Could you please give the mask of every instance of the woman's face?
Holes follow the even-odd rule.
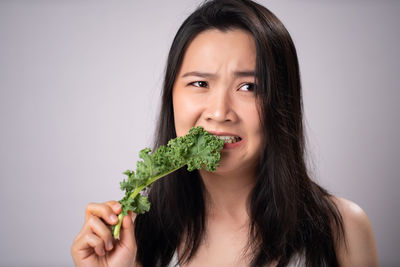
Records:
[[[173,103],[176,135],[182,136],[188,133],[190,128],[194,126],[203,126],[206,130],[227,140],[222,151],[221,165],[216,171],[220,173],[235,171],[255,171],[260,152],[262,138],[260,124],[257,101],[253,91],[255,79],[256,50],[254,40],[251,34],[243,30],[235,29],[224,32],[214,29],[203,32],[196,36],[187,49],[184,56],[181,68],[176,78],[173,90]]]

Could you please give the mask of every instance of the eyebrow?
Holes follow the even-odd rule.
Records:
[[[218,76],[217,75],[213,73],[201,72],[195,71],[191,71],[193,72],[188,72],[182,75],[181,78],[187,77],[189,76],[193,76],[205,78],[212,78],[216,76]],[[243,71],[235,71],[234,74],[235,77],[255,77],[255,71],[251,70],[245,70]]]

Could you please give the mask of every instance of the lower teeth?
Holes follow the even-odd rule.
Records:
[[[228,138],[222,138],[220,139],[224,141],[224,143],[230,143],[228,144],[235,143],[241,141],[241,138],[239,137],[232,137]]]
[[[235,143],[239,141],[239,139],[235,138],[233,139],[231,139],[225,140],[225,143]]]

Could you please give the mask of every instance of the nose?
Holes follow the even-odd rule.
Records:
[[[207,99],[207,103],[204,103],[206,107],[205,114],[205,118],[207,121],[224,122],[233,122],[236,118],[234,110],[232,101],[232,97],[229,93],[229,90],[215,90],[213,94],[210,94],[209,98]]]

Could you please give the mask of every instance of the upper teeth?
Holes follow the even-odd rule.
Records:
[[[225,143],[233,143],[237,142],[241,140],[241,138],[237,136],[216,136],[219,138],[223,140],[224,140]]]

